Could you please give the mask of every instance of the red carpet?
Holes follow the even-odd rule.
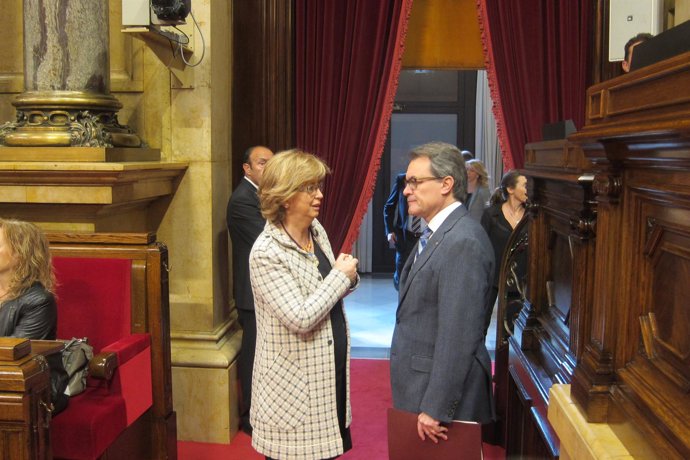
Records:
[[[389,360],[376,360],[354,359],[351,363],[351,398],[353,417],[351,429],[353,449],[340,457],[344,460],[387,460],[386,410],[392,405],[389,378]],[[214,460],[218,459],[243,460],[262,460],[264,457],[253,450],[251,446],[251,440],[245,433],[239,433],[233,440],[232,445],[209,444],[178,441],[178,459],[183,460]],[[503,450],[494,446],[484,445],[484,458],[488,460],[505,458]]]

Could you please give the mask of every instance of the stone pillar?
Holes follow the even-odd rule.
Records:
[[[118,123],[116,113],[123,106],[110,92],[108,0],[23,0],[24,42],[24,91],[13,103],[17,110],[17,120],[0,126],[0,146],[44,146],[137,147],[141,145],[140,138],[128,128]]]
[[[170,284],[171,348],[173,388],[173,406],[177,414],[178,440],[213,443],[229,444],[237,432],[239,423],[237,385],[236,358],[240,347],[241,335],[233,302],[226,217],[226,209],[231,189],[231,117],[228,111],[231,106],[232,58],[232,19],[236,1],[194,0],[194,14],[200,29],[195,28],[194,43],[200,44],[200,32],[205,36],[206,56],[199,66],[184,70],[194,83],[192,88],[171,87],[169,113],[172,160],[189,162],[189,169],[171,206],[160,226],[158,237],[170,247]],[[193,60],[201,55],[196,47]]]

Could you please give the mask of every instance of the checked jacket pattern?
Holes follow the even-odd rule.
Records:
[[[322,278],[317,267],[316,256],[301,249],[273,223],[267,222],[264,231],[254,244],[250,257],[250,274],[255,303],[257,323],[257,338],[253,377],[250,421],[253,427],[252,445],[259,452],[270,457],[284,459],[314,459],[334,457],[344,452],[337,419],[333,338],[329,312],[338,300],[348,293],[351,283],[344,273],[333,269],[326,278]],[[326,233],[318,221],[314,220],[311,227],[314,238],[333,266],[335,261]],[[347,382],[346,425],[350,426],[351,418],[349,383],[349,366],[350,354],[348,337],[346,376]]]

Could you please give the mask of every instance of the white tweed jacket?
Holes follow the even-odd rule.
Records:
[[[264,230],[255,243],[250,254],[250,276],[255,302],[257,336],[253,376],[250,420],[253,428],[252,445],[258,452],[276,459],[320,459],[334,457],[344,452],[337,419],[333,338],[329,312],[336,302],[348,292],[351,284],[345,273],[333,269],[325,279],[320,276],[315,255],[305,252],[274,224],[267,222]],[[332,264],[334,257],[325,230],[315,219],[311,227],[314,238]],[[346,425],[350,426],[351,418],[349,383],[350,339],[346,317],[345,321],[348,339],[346,372],[347,404]]]

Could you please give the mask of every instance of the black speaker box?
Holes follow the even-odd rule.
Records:
[[[543,125],[542,130],[542,140],[546,141],[551,140],[555,140],[566,139],[568,136],[576,131],[573,121],[569,119],[570,120],[564,120],[553,123]]]

